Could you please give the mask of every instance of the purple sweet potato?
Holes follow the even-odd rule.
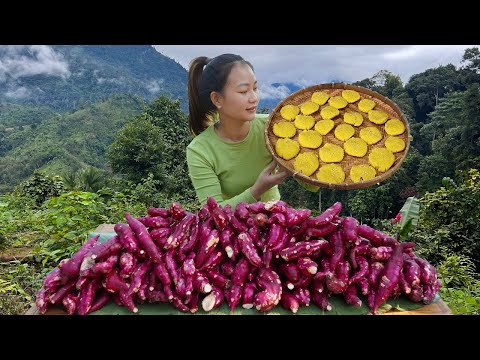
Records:
[[[231,277],[232,283],[233,284],[242,286],[245,284],[250,268],[250,263],[247,258],[243,257],[238,260]]]
[[[272,223],[269,228],[268,230],[268,234],[266,240],[266,249],[270,250],[274,248],[282,239],[285,231],[284,227],[277,223]]]
[[[342,203],[340,202],[335,202],[331,207],[327,208],[324,212],[319,215],[315,217],[310,218],[308,221],[309,227],[319,227],[327,224],[332,221],[338,216],[341,211],[342,207]]]
[[[246,282],[244,286],[243,285],[242,300],[242,307],[246,309],[250,309],[253,307],[253,303],[254,297],[257,291],[257,288],[254,282]]]
[[[214,268],[210,268],[205,270],[205,275],[206,273],[207,277],[211,284],[219,288],[224,289],[229,288],[231,285],[231,279],[219,272],[215,269]]]
[[[169,217],[165,218],[160,216],[152,216],[148,215],[143,217],[138,217],[137,220],[138,220],[148,228],[151,229],[167,227],[172,223],[172,219]]]
[[[106,260],[96,263],[92,268],[93,273],[98,273],[105,274],[111,271],[113,268],[118,262],[119,256],[117,255],[111,255],[111,256],[106,259]]]
[[[125,292],[129,289],[129,284],[123,279],[119,276],[118,269],[114,269],[109,273],[105,275],[102,281],[102,285],[106,290],[107,291],[111,293],[117,293],[122,291]],[[82,289],[84,286],[83,284]]]
[[[308,288],[304,287],[298,287],[293,290],[293,293],[298,300],[300,305],[307,306],[309,306],[311,298],[310,292]]]
[[[285,215],[281,213],[272,213],[268,219],[268,224],[278,223],[280,226],[285,227],[287,226],[287,223]],[[258,216],[259,214],[255,215]]]
[[[282,307],[286,309],[291,311],[295,314],[298,310],[300,305],[299,301],[295,295],[289,292],[285,289],[284,289],[282,293],[281,304]]]
[[[180,276],[180,270],[179,266],[176,261],[174,255],[175,255],[175,251],[176,250],[172,249],[165,252],[163,257],[166,268],[167,269],[174,284],[176,285]]]
[[[234,234],[233,231],[230,226],[227,226],[224,230],[220,232],[219,237],[219,239],[220,245],[225,252],[228,258],[231,259],[233,256],[233,249],[232,238]]]
[[[207,277],[204,273],[200,271],[196,271],[194,275],[193,284],[195,290],[203,294],[207,294],[211,292],[212,290],[212,286],[209,281]]]
[[[75,288],[78,290],[80,290],[89,280],[89,278],[88,277],[84,277],[80,276],[77,280],[75,284]]]
[[[100,290],[97,294],[95,299],[88,313],[92,313],[100,309],[107,304],[111,297],[105,290]]]
[[[297,264],[298,268],[302,274],[307,275],[315,275],[318,269],[318,265],[315,261],[308,257],[302,257],[297,260]]]
[[[380,246],[378,247],[372,247],[370,250],[370,255],[372,260],[377,261],[384,262],[389,259],[393,252],[393,248],[389,246]]]
[[[188,213],[185,217],[178,222],[173,233],[167,238],[167,242],[163,248],[167,250],[178,247],[182,243],[187,240],[191,226],[196,218],[194,214]]]
[[[147,260],[143,262],[138,264],[137,265],[134,271],[131,276],[131,279],[129,288],[127,292],[127,296],[133,296],[140,288],[144,275],[152,269],[152,262],[149,260]]]
[[[331,234],[333,232],[338,228],[339,228],[339,223],[334,221],[318,227],[307,227],[304,233],[305,240],[309,240],[312,238],[321,238]]]
[[[322,250],[330,245],[327,240],[313,240],[311,241],[301,241],[287,247],[283,249],[279,252],[280,256],[286,261],[292,261],[297,259],[301,257],[306,257],[310,256],[315,252]]]
[[[60,267],[61,273],[68,277],[69,279],[73,279],[78,277],[80,270],[81,265],[85,256],[88,252],[96,243],[100,235],[97,235],[86,241],[74,255]]]
[[[129,252],[123,252],[120,257],[119,259],[120,275],[122,278],[128,278],[133,272],[137,263],[136,257],[131,253]]]
[[[347,289],[349,281],[349,277],[350,265],[348,261],[341,259],[338,264],[334,272],[328,273],[326,277],[326,285],[329,290],[333,293],[337,294],[342,293]]]
[[[258,213],[253,217],[255,225],[255,226],[262,227],[266,226],[270,223],[268,215],[264,213]]]
[[[311,298],[312,302],[322,310],[331,311],[333,307],[332,306],[329,301],[329,298],[331,294],[331,292],[327,290],[320,292],[315,291],[311,293]]]
[[[280,279],[277,273],[272,270],[268,268],[260,268],[256,280],[258,287],[262,290],[255,294],[254,301],[254,305],[257,310],[262,312],[267,311],[271,309],[278,304],[281,298],[282,292],[282,287]]]
[[[204,311],[208,312],[216,308],[222,304],[224,297],[223,290],[217,287],[213,286],[212,287],[211,291],[207,296],[206,295],[202,301],[202,307]]]
[[[62,303],[64,307],[69,315],[73,315],[75,313],[76,307],[76,303],[78,294],[76,293],[69,293],[62,299]]]
[[[259,267],[262,265],[262,261],[255,246],[251,237],[248,232],[244,232],[239,234],[237,238],[242,252],[248,260],[253,266]]]
[[[386,263],[384,268],[380,276],[375,297],[374,307],[372,308],[372,312],[375,314],[380,305],[384,303],[388,298],[399,281],[400,273],[402,271],[403,263],[403,249],[406,248],[415,246],[415,244],[411,242],[405,242],[403,243],[399,243],[394,247],[393,252],[391,256]]]
[[[344,241],[344,242],[349,243],[355,244],[359,243],[360,240],[358,238],[358,232],[357,227],[358,229],[359,224],[358,220],[352,217],[348,217],[344,218],[341,225],[342,229],[342,237]]]
[[[147,209],[147,214],[151,216],[159,216],[164,218],[168,218],[170,215],[169,210],[164,208],[156,208],[152,207]]]
[[[224,290],[224,297],[227,304],[229,307],[231,315],[232,314],[235,308],[240,302],[242,296],[243,290],[242,286],[237,285],[233,285],[227,289]]]
[[[170,207],[169,210],[169,212],[173,219],[178,221],[184,217],[186,213],[186,210],[182,208],[182,207],[179,203],[175,202],[173,202]]]
[[[120,223],[114,226],[114,230],[118,236],[119,240],[119,241],[127,251],[133,253],[137,252],[139,247],[138,244],[137,240],[133,231],[128,224],[124,224]]]
[[[54,292],[68,281],[68,277],[64,274],[63,275],[61,271],[58,267],[54,269],[44,278],[43,282],[43,286],[48,292],[52,293]]]
[[[368,275],[369,268],[369,264],[366,258],[365,258],[361,256],[357,256],[355,261],[359,266],[358,270],[351,276],[349,280],[349,284],[353,284],[364,278]]]
[[[36,306],[40,313],[43,314],[47,311],[51,303],[48,297],[48,293],[44,287],[42,287],[37,291],[36,296]]]
[[[289,208],[288,204],[281,200],[273,200],[266,202],[264,205],[264,209],[269,212],[272,213],[280,213],[285,214]]]
[[[371,241],[372,245],[377,247],[380,246],[393,246],[399,242],[396,239],[382,232],[372,228],[365,224],[361,224],[357,228],[358,235],[362,237]]]
[[[166,294],[168,298],[168,299],[172,300],[173,294],[171,289],[171,285],[172,279],[171,281],[170,275],[164,263],[160,262],[153,265],[153,270],[155,274],[162,284],[163,286],[163,290]]]
[[[228,217],[227,216],[220,205],[211,211],[211,214],[218,230],[221,231],[228,225],[229,221]]]
[[[179,246],[178,251],[181,253],[185,253],[189,252],[193,250],[197,244],[199,238],[200,230],[200,220],[198,216],[195,216],[195,218],[190,228],[189,235],[186,241],[182,242]]]
[[[362,303],[361,299],[358,297],[357,288],[354,284],[350,284],[347,288],[343,294],[344,299],[346,303],[353,306],[357,308],[361,308]]]
[[[235,209],[234,212],[235,216],[242,220],[246,220],[249,216],[250,215],[248,207],[250,205],[245,202],[241,202],[237,204]]]
[[[139,245],[148,255],[151,260],[156,263],[162,261],[161,254],[155,243],[153,242],[147,229],[142,223],[133,217],[127,212],[125,212],[125,217],[128,223],[128,224],[135,234],[135,236],[138,241]]]
[[[285,214],[286,223],[286,227],[292,227],[300,224],[309,218],[311,211],[310,209],[305,209],[297,210],[290,208],[288,208]]]
[[[416,261],[420,268],[420,278],[422,283],[425,284],[432,284],[435,282],[436,278],[436,271],[434,267],[426,260],[422,258],[418,257],[417,256],[414,260]]]
[[[101,287],[100,278],[94,278],[89,281],[79,292],[76,304],[76,310],[79,315],[84,315],[88,314],[92,306],[96,291]]]
[[[404,256],[404,268],[405,278],[406,282],[410,284],[412,286],[419,285],[421,281],[420,277],[421,275],[421,271],[420,267],[417,262],[413,259]]]
[[[329,235],[328,239],[333,252],[332,256],[330,258],[330,269],[336,269],[337,265],[340,260],[344,258],[346,251],[346,247],[342,237],[341,229],[338,229]]]
[[[59,304],[65,295],[66,295],[76,290],[75,289],[76,280],[70,280],[64,285],[54,293],[53,293],[49,295],[49,299],[52,304]]]

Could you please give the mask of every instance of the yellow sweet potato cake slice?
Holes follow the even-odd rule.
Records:
[[[294,161],[294,170],[307,176],[311,175],[317,170],[319,166],[319,162],[318,158],[316,154],[312,152],[305,152],[299,154]]]
[[[288,121],[279,121],[281,122],[274,123],[272,129],[273,133],[278,137],[285,138],[290,138],[296,135],[296,128],[293,123],[292,123]]]
[[[314,129],[320,133],[321,135],[325,135],[329,133],[334,127],[335,124],[333,120],[327,119],[329,120],[321,120],[316,123]]]
[[[344,117],[344,122],[351,125],[355,126],[359,127],[358,126],[362,125],[363,121],[363,116],[358,112],[345,112]]]
[[[403,134],[405,130],[406,129],[404,124],[401,120],[394,118],[392,118],[385,123],[385,132],[388,134],[393,136]]]
[[[378,143],[382,138],[383,137],[380,131],[374,126],[370,126],[368,127],[362,128],[359,133],[360,138],[364,140],[367,144],[372,145]]]
[[[366,142],[362,139],[357,137],[353,137],[349,139],[343,144],[346,153],[352,156],[358,157],[362,157],[365,156],[368,150],[368,146]]]
[[[284,105],[280,110],[280,114],[283,119],[291,121],[295,119],[296,115],[298,115],[300,112],[300,108],[296,105]]]
[[[310,115],[317,111],[318,110],[320,106],[316,103],[311,101],[306,101],[308,102],[303,103],[300,108],[302,114],[305,115]]]
[[[339,110],[332,106],[328,105],[321,109],[320,114],[322,118],[322,119],[327,120],[333,119],[335,117],[340,114]]]
[[[338,109],[342,109],[346,107],[348,105],[348,101],[344,98],[341,96],[332,96],[328,101],[329,105],[333,107]]]
[[[307,130],[312,128],[315,124],[315,120],[313,116],[307,115],[297,115],[295,118],[294,124],[296,128],[303,130]]]
[[[355,132],[354,127],[348,124],[340,124],[335,128],[334,133],[335,137],[339,140],[341,141],[345,141],[352,137]]]
[[[369,156],[369,163],[376,169],[381,172],[387,171],[393,164],[395,160],[394,154],[388,149],[383,147],[384,148],[375,148],[370,151]]]
[[[311,101],[320,105],[321,106],[325,104],[330,97],[331,96],[327,93],[323,91],[316,91],[318,92],[314,92],[311,97]]]
[[[322,136],[318,131],[314,130],[303,130],[305,131],[301,131],[298,137],[298,141],[302,147],[314,149],[318,148],[322,143]]]
[[[389,150],[394,153],[403,151],[405,149],[406,145],[404,140],[400,138],[393,136],[388,136],[385,141],[385,147]]]
[[[293,158],[298,154],[300,150],[300,146],[298,142],[294,140],[287,138],[280,138],[282,139],[278,139],[275,145],[275,150],[278,156],[286,160],[289,160]]]
[[[363,99],[359,101],[358,106],[359,110],[365,113],[367,113],[371,110],[376,106],[376,104],[373,100],[367,99]]]
[[[355,165],[351,167],[350,173],[350,177],[353,182],[357,182],[364,181],[374,178],[376,175],[376,169],[371,166],[367,164],[361,164],[359,165]]]
[[[376,124],[383,124],[387,121],[389,117],[388,114],[380,110],[370,110],[368,113],[368,119],[372,122]]]
[[[320,168],[316,175],[317,179],[320,181],[328,183],[332,183],[336,184],[344,182],[345,178],[345,173],[343,169],[340,165],[336,164],[328,164],[321,167]]]
[[[343,90],[341,94],[341,96],[346,99],[348,103],[353,103],[359,100],[360,99],[360,95],[357,91],[353,90]]]
[[[331,163],[340,162],[343,160],[344,156],[344,149],[341,147],[337,145],[329,143],[326,143],[324,146],[319,149],[319,156],[322,161],[327,163]]]

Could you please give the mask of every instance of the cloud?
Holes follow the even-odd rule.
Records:
[[[288,87],[282,85],[277,87],[276,87],[269,85],[260,85],[259,88],[259,94],[261,99],[282,99],[288,96],[291,92],[288,88]]]
[[[50,46],[44,45],[7,45],[5,46],[0,46],[0,82],[4,82],[8,79],[18,79],[22,77],[36,75],[41,75],[41,74],[66,78],[70,75],[68,64],[61,54],[56,53]]]
[[[18,87],[16,88],[12,88],[8,90],[5,94],[6,97],[9,97],[15,99],[21,99],[29,97],[30,93],[30,92],[27,88],[23,87]]]
[[[449,64],[460,66],[465,49],[480,46],[476,45],[154,45],[154,49],[175,60],[187,69],[190,61],[197,56],[205,56],[214,57],[223,53],[237,53],[253,64],[259,84],[266,84],[292,82],[308,86],[335,81],[350,83],[362,80],[371,77],[381,70],[387,70],[399,76],[405,84],[412,75],[420,73],[428,69]]]
[[[155,79],[150,81],[146,84],[147,91],[148,90],[150,93],[154,94],[158,93],[161,90],[162,86],[161,86],[164,82],[164,80],[162,79]]]

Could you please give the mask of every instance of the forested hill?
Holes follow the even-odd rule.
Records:
[[[0,104],[13,103],[17,104],[44,105],[59,111],[76,109],[80,103],[88,102],[93,103],[115,93],[127,93],[137,95],[148,101],[164,95],[172,99],[180,99],[180,105],[183,110],[187,111],[187,70],[175,61],[159,53],[151,45],[67,45],[37,46],[0,46]]]
[[[70,113],[59,113],[45,119],[37,125],[16,127],[6,133],[0,143],[0,194],[9,191],[23,179],[28,177],[37,169],[43,170],[49,173],[64,175],[87,166],[106,169],[107,163],[105,156],[107,146],[111,144],[115,138],[117,131],[123,127],[127,121],[132,119],[144,109],[145,102],[138,97],[130,95],[114,95],[102,101],[82,107]]]

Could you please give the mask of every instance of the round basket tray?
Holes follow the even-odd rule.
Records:
[[[316,84],[293,93],[278,103],[268,117],[265,129],[265,137],[267,148],[277,162],[283,166],[296,178],[306,183],[323,188],[346,190],[364,188],[377,184],[393,175],[399,169],[409,150],[410,144],[410,127],[404,115],[394,102],[376,92],[365,88],[343,83]],[[307,176],[294,170],[294,159],[286,160],[278,156],[275,150],[275,145],[278,138],[273,132],[273,125],[278,122],[287,120],[282,118],[280,111],[284,105],[296,105],[300,107],[303,103],[310,101],[313,93],[319,91],[327,92],[331,96],[341,96],[343,90],[354,90],[360,94],[360,99],[353,103],[349,103],[345,108],[339,110],[340,114],[333,118],[334,124],[334,129],[322,137],[322,145],[316,149],[305,148],[301,146],[299,154],[305,152],[314,152],[319,157],[319,149],[327,143],[338,145],[343,148],[343,141],[337,139],[334,135],[335,127],[344,122],[343,115],[348,111],[361,113],[364,119],[360,126],[353,126],[355,131],[354,137],[359,137],[360,130],[368,126],[376,126],[382,135],[382,139],[378,143],[368,146],[367,154],[361,158],[345,154],[343,160],[337,164],[341,166],[345,173],[345,180],[341,183],[330,183],[319,181],[316,177],[317,169],[311,176]],[[375,102],[374,110],[379,110],[387,113],[390,119],[395,118],[401,120],[405,126],[405,131],[397,137],[405,141],[405,150],[394,153],[395,160],[392,166],[385,172],[376,171],[376,177],[363,181],[355,182],[349,177],[351,166],[369,163],[368,155],[372,149],[385,147],[385,140],[388,135],[385,131],[384,124],[379,125],[369,121],[367,113],[360,111],[357,105],[363,99],[369,99]],[[325,106],[329,105],[328,101],[312,114],[316,122],[322,119],[320,112]],[[298,141],[298,136],[302,130],[297,129],[295,135],[290,139]],[[320,168],[327,164],[319,158]]]

